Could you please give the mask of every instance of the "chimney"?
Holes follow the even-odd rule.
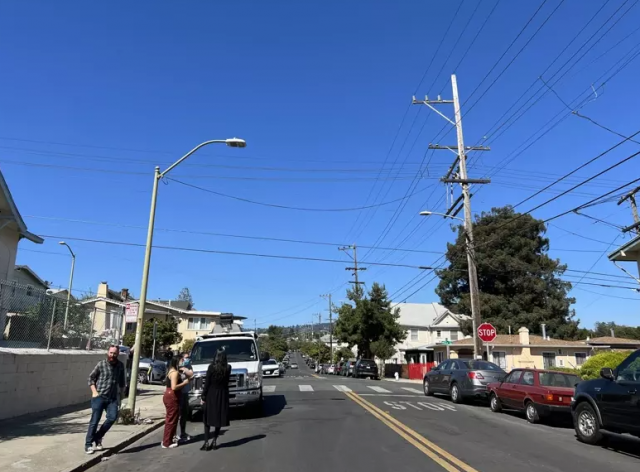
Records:
[[[609,331],[611,332],[611,337],[614,337],[615,339],[615,332],[613,328]]]
[[[129,289],[127,288],[122,288],[121,291],[121,298],[124,302],[125,301],[129,299]]]
[[[101,281],[98,287],[97,293],[97,297],[101,297],[108,298],[108,285],[107,281]]]
[[[525,327],[521,327],[518,331],[519,336],[520,344],[525,345],[529,345],[530,343],[529,334],[529,330]]]
[[[542,336],[543,339],[547,339],[546,332],[546,325],[547,324],[543,323],[541,324]]]

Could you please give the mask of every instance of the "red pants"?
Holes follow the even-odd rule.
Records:
[[[180,393],[175,392],[169,388],[167,388],[163,396],[163,402],[166,408],[166,419],[162,444],[166,447],[170,446],[172,444],[173,440],[176,435],[179,417],[180,405]]]

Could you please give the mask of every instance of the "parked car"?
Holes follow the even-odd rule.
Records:
[[[354,360],[350,360],[346,362],[345,363],[341,371],[341,375],[347,377],[352,376],[354,368],[356,361]]]
[[[335,364],[330,364],[327,368],[327,374],[334,374],[335,372]]]
[[[294,362],[294,364],[293,362],[290,366],[291,369],[298,369],[298,364]]]
[[[280,375],[283,375],[285,372],[286,368],[284,363],[282,362],[277,364],[279,365],[279,369]]]
[[[491,411],[499,412],[504,408],[524,411],[527,420],[531,423],[538,423],[540,419],[556,413],[569,415],[572,411],[570,407],[575,385],[579,383],[581,379],[576,375],[554,371],[533,369],[514,369],[500,382],[488,384]]]
[[[363,377],[376,379],[379,378],[378,371],[378,367],[374,360],[367,359],[359,359],[355,364],[353,371],[353,377],[357,378],[361,378]]]
[[[506,372],[494,363],[480,360],[450,359],[444,361],[425,375],[423,379],[423,387],[425,395],[429,396],[438,393],[449,394],[454,403],[460,403],[469,397],[486,398],[488,394],[487,386],[491,383],[500,382],[506,377]]]
[[[263,377],[278,377],[281,375],[279,365],[275,359],[270,359],[262,363],[262,373]]]
[[[345,362],[344,361],[340,361],[335,367],[334,372],[335,375],[341,375],[341,373],[342,369],[345,364]]]
[[[576,435],[580,441],[590,444],[598,444],[603,438],[603,430],[621,434],[626,433],[640,437],[640,349],[628,356],[616,369],[606,368],[601,369],[600,378],[581,382],[576,386],[571,407]]]
[[[159,360],[154,360],[150,358],[140,358],[139,364],[138,379],[140,383],[146,384],[154,382],[163,382],[167,373],[166,362]]]

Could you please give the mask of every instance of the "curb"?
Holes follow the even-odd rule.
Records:
[[[119,452],[138,440],[164,426],[166,420],[161,420],[155,423],[133,435],[116,445],[100,453],[93,456],[89,459],[81,464],[64,472],[83,472],[92,467],[102,462],[103,459],[111,456]]]

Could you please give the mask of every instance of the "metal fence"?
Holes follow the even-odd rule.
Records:
[[[122,327],[123,316],[120,310],[112,312],[96,307],[95,303],[84,304],[72,297],[68,306],[66,292],[52,293],[10,281],[0,281],[0,332],[3,336],[0,340],[0,347],[86,350],[93,349],[104,349],[113,344],[119,344],[122,337]]]

